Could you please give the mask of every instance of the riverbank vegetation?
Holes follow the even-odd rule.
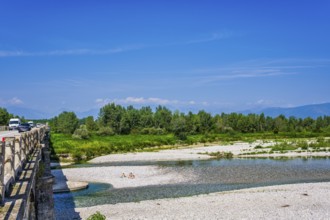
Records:
[[[308,138],[307,140],[303,139],[296,139],[298,138],[292,139],[287,139],[277,140],[273,145],[265,146],[258,145],[254,147],[254,151],[246,153],[242,153],[241,155],[247,155],[268,154],[273,154],[278,153],[283,154],[291,152],[301,153],[304,152],[310,152],[308,153],[317,152],[330,152],[330,139],[328,138],[319,137],[317,138]]]
[[[253,114],[245,115],[237,113],[224,114],[226,113],[212,115],[202,110],[195,114],[191,112],[186,114],[178,111],[173,112],[164,106],[159,106],[154,111],[149,107],[144,107],[137,109],[131,106],[125,107],[111,103],[100,109],[99,117],[95,120],[92,116],[79,120],[73,112],[64,112],[49,121],[52,131],[51,139],[53,150],[53,158],[60,157],[65,158],[69,158],[79,161],[83,159],[90,159],[97,156],[121,152],[128,152],[152,150],[187,145],[213,143],[229,143],[235,141],[241,141],[252,142],[256,140],[268,140],[300,138],[314,138],[330,136],[330,117],[326,116],[315,119],[309,118],[304,119],[292,117],[287,118],[282,115],[275,118],[269,117],[262,114]]]
[[[222,152],[218,151],[218,152],[207,153],[207,155],[209,155],[217,159],[223,159],[221,158],[229,159],[233,158],[233,153],[231,152]]]

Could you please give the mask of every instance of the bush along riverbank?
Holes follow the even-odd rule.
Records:
[[[172,149],[196,145],[200,146],[207,145],[227,145],[237,141],[241,141],[251,143],[257,140],[262,140],[266,142],[276,142],[274,146],[268,147],[256,146],[256,153],[261,152],[273,153],[274,152],[286,152],[290,150],[302,150],[327,151],[330,144],[330,140],[323,137],[319,137],[320,133],[281,133],[277,134],[269,133],[262,133],[244,134],[240,133],[218,134],[211,134],[187,135],[184,140],[174,134],[154,135],[119,135],[101,136],[97,134],[93,134],[87,139],[77,139],[70,135],[54,133],[51,136],[52,160],[73,161],[77,163],[89,160],[102,155],[131,152],[140,152],[157,151],[167,149]]]
[[[253,150],[250,152],[239,154],[242,155],[246,155],[244,156],[251,155],[249,156],[256,155],[266,155],[268,154],[270,156],[274,154],[281,154],[284,156],[288,153],[298,153],[298,155],[302,153],[310,153],[308,154],[317,153],[326,153],[327,156],[330,151],[330,138],[318,137],[319,138],[297,139],[286,139],[274,141],[273,144],[266,146],[259,145],[255,146]]]

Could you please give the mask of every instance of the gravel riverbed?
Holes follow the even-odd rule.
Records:
[[[194,196],[190,197],[165,199],[144,201],[136,203],[121,203],[113,205],[103,205],[84,208],[76,208],[75,211],[84,219],[98,211],[107,216],[107,219],[205,219],[325,219],[330,219],[330,187],[330,183],[310,183],[308,184],[301,184],[285,185],[255,188],[233,191]]]
[[[170,198],[147,200],[136,202],[122,202],[115,204],[104,204],[87,207],[73,207],[66,209],[56,210],[57,219],[86,219],[91,215],[98,211],[105,215],[109,219],[330,219],[330,182],[312,183],[280,185],[210,193],[187,197]],[[189,171],[185,172],[169,172],[155,165],[142,165],[140,166],[109,166],[74,168],[52,171],[58,181],[68,180],[75,181],[99,182],[109,184],[115,189],[131,190],[137,187],[161,186],[188,182],[196,178],[195,173]],[[253,147],[253,145],[245,143],[240,143],[235,145],[223,146],[199,147],[195,148],[171,150],[150,153],[122,154],[110,155],[96,158],[90,162],[97,163],[115,162],[146,161],[206,159],[210,157],[199,153],[222,151],[231,151],[236,155]],[[134,178],[128,178],[129,173],[134,174]]]

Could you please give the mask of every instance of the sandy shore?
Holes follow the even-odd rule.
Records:
[[[255,188],[209,194],[190,197],[163,199],[145,201],[134,203],[121,203],[113,205],[101,205],[84,208],[75,208],[74,212],[78,213],[83,220],[98,211],[107,216],[107,219],[330,219],[330,183],[309,183],[307,184],[300,184],[284,185]],[[58,179],[73,181],[99,182],[111,184],[115,188],[122,188],[180,183],[195,177],[189,173],[184,176],[180,176],[176,173],[166,172],[162,169],[156,166],[106,166],[102,167],[74,168],[52,171],[53,175]],[[95,163],[141,161],[182,160],[209,159],[209,155],[203,155],[207,153],[221,151],[222,152],[231,152],[236,155],[252,150],[257,143],[252,144],[244,143],[237,143],[233,145],[223,146],[198,147],[186,149],[166,150],[158,152],[121,154],[109,155],[96,158],[90,162]],[[135,178],[129,179],[127,177],[129,173],[133,173]],[[122,173],[125,173],[126,177],[122,178]]]
[[[193,174],[188,174],[188,172],[186,176],[180,176],[176,173],[164,172],[156,166],[113,166],[109,167],[101,167],[79,168],[74,168],[59,170],[52,170],[52,173],[55,177],[56,181],[63,181],[63,179],[71,181],[78,181],[106,183],[111,184],[115,188],[120,188],[135,187],[157,185],[163,184],[180,183],[189,180],[189,178],[193,178]],[[130,172],[134,174],[134,178],[128,178]],[[127,177],[121,177],[124,172]]]

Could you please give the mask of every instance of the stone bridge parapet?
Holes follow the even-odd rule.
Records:
[[[45,126],[39,128],[35,128],[28,132],[16,135],[12,137],[7,137],[1,142],[0,155],[0,219],[54,219],[54,208],[52,187],[54,179],[50,172],[49,127]]]

